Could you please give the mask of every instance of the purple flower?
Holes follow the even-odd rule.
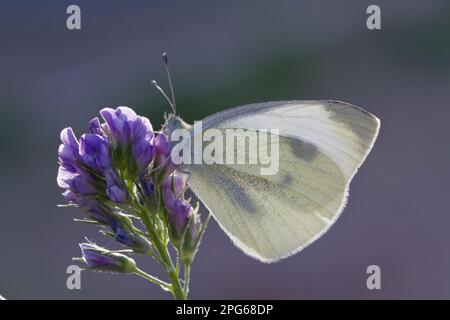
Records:
[[[192,213],[184,236],[182,247],[180,254],[180,259],[185,263],[190,264],[194,257],[197,250],[204,230],[202,222],[198,213],[198,205]]]
[[[116,185],[112,185],[107,188],[107,194],[109,198],[113,201],[117,203],[122,203],[126,202],[127,199],[126,192],[122,189]]]
[[[89,123],[88,127],[91,134],[97,134],[103,136],[103,132],[102,131],[100,122],[98,117],[94,117]]]
[[[62,143],[59,147],[58,152],[59,159],[60,163],[65,164],[74,164],[78,159],[78,155],[79,143],[71,127],[69,127],[62,130],[60,136]]]
[[[57,182],[59,187],[70,190],[78,194],[86,195],[96,193],[97,189],[94,185],[95,183],[91,177],[87,174],[74,172],[70,170],[63,166],[60,166],[58,171]]]
[[[182,195],[187,186],[186,185],[187,179],[186,175],[178,174],[174,174],[164,179],[162,186],[162,191],[164,203],[166,209],[172,240],[176,246],[180,244],[191,214],[193,209],[189,202],[183,199]]]
[[[158,134],[155,140],[155,150],[158,155],[158,156],[162,157],[163,160],[168,158],[170,154],[171,150],[171,146],[170,142],[168,138],[165,134],[161,133],[159,134]]]
[[[145,195],[149,197],[153,197],[155,194],[155,186],[150,176],[147,176],[142,174],[140,177],[139,181],[143,191]]]
[[[100,111],[100,113],[107,124],[112,137],[118,140],[123,144],[127,144],[129,142],[131,131],[133,124],[137,119],[138,117],[134,111],[130,108],[126,107],[119,107],[115,110],[111,108],[105,108]]]
[[[155,249],[150,238],[140,229],[142,225],[136,226],[129,215],[134,215],[141,218],[144,210],[151,214],[159,208],[160,195],[165,207],[165,218],[158,213],[153,226],[157,232],[168,229],[171,242],[181,252],[185,237],[191,246],[197,241],[202,225],[189,201],[184,199],[188,176],[174,171],[176,167],[170,157],[172,146],[167,136],[161,133],[155,136],[151,123],[147,118],[137,115],[131,108],[119,107],[117,109],[105,108],[99,111],[105,122],[95,116],[89,123],[87,132],[78,139],[70,127],[61,131],[61,144],[58,150],[59,168],[57,179],[58,185],[64,190],[63,195],[68,202],[83,209],[90,222],[100,224],[105,234],[112,236],[114,240],[140,254],[153,255]],[[117,252],[111,251],[90,243],[80,244],[82,251],[82,258],[88,268],[121,272],[135,272],[135,261]]]
[[[171,161],[170,156],[172,148],[171,144],[168,137],[164,133],[159,133],[155,139],[154,147],[155,149],[155,155],[157,166],[159,170],[164,172],[164,176],[171,174],[176,168],[175,164]]]
[[[180,251],[180,259],[186,263],[190,264],[195,255],[203,233],[205,229],[198,213],[199,207],[198,202],[195,208],[187,201],[182,198],[187,186],[188,175],[180,172],[176,172],[163,180],[162,185],[162,193],[168,221],[170,238],[173,244]]]
[[[150,122],[147,118],[139,116],[131,109],[126,107],[118,107],[117,109],[105,108],[100,112],[106,122],[102,124],[98,118],[93,118],[89,123],[89,133],[82,135],[79,142],[72,129],[68,128],[61,131],[61,143],[58,152],[60,167],[57,178],[58,186],[71,192],[71,201],[83,202],[79,196],[96,194],[101,197],[107,197],[115,203],[124,203],[131,199],[126,187],[130,181],[135,180],[143,174],[153,158],[153,142],[154,138],[153,129]]]
[[[79,195],[69,190],[63,192],[64,198],[70,203],[80,207],[84,210],[87,216],[95,221],[100,224],[105,225],[110,221],[111,212],[109,208],[97,199],[92,196]]]
[[[82,253],[82,259],[88,268],[103,271],[130,273],[134,272],[136,269],[136,265],[134,260],[122,254],[116,252],[112,252],[108,250],[93,244],[89,243],[81,243],[80,246]]]
[[[111,164],[109,151],[108,146],[106,142],[103,137],[97,134],[82,134],[80,141],[79,153],[83,162],[92,169],[96,171],[101,171],[105,170],[109,168]]]
[[[138,137],[140,138],[136,138],[135,142],[133,144],[132,151],[134,159],[136,163],[137,167],[140,172],[148,166],[151,161],[153,157],[153,151],[152,138],[151,140],[147,140],[142,137]]]
[[[153,129],[150,122],[147,118],[143,117],[137,117],[131,128],[132,150],[133,156],[140,171],[148,166],[151,161],[153,157],[153,142],[154,138]]]
[[[174,204],[173,206],[172,217],[177,233],[182,234],[184,231],[186,227],[189,220],[190,215],[193,209],[189,202],[183,199],[177,199]]]
[[[187,187],[187,175],[178,173],[177,174],[173,174],[163,180],[162,185],[162,191],[164,203],[167,210],[172,211],[174,210],[176,200],[182,196],[182,194]]]
[[[153,137],[154,139],[153,129],[150,122],[147,118],[141,116],[137,116],[133,110],[127,107],[118,107],[117,109],[105,108],[99,111],[106,123],[104,130],[110,134],[113,139],[113,145],[114,149],[118,148],[121,152],[119,152],[119,157],[131,157],[134,161],[137,169],[140,173],[149,165],[153,158]],[[128,150],[131,150],[131,154],[127,154]],[[128,163],[128,161],[123,161],[123,163]]]
[[[82,257],[86,264],[90,267],[100,267],[111,266],[116,267],[120,265],[120,263],[112,257],[110,257],[101,253],[101,248],[95,245],[87,243],[80,243],[80,247],[82,251]]]
[[[60,187],[79,195],[84,195],[96,193],[97,191],[96,181],[92,178],[91,174],[87,172],[82,168],[81,157],[79,150],[82,147],[78,141],[72,129],[70,127],[62,130],[61,135],[61,139],[62,143],[58,150],[58,154],[60,165],[57,178],[57,182]]]
[[[125,189],[124,189],[120,180],[116,173],[111,169],[110,169],[105,172],[106,184],[106,193],[109,198],[113,201],[117,203],[123,203],[127,201],[127,193]]]
[[[86,212],[89,217],[93,219],[97,222],[101,224],[107,224],[109,216],[110,213],[108,211],[104,206],[100,204],[99,204],[97,200],[96,202],[92,202],[91,204],[86,203],[84,204]]]

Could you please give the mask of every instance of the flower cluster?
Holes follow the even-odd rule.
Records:
[[[110,236],[132,253],[152,256],[167,269],[172,284],[167,284],[143,272],[136,267],[134,260],[121,253],[102,248],[92,243],[81,244],[82,258],[88,269],[138,274],[170,290],[176,298],[186,298],[188,288],[183,288],[176,272],[180,270],[179,266],[174,264],[167,248],[169,242],[173,245],[178,255],[177,263],[182,263],[188,271],[207,223],[202,223],[198,211],[198,204],[194,207],[184,197],[184,193],[188,186],[188,175],[177,168],[170,160],[171,144],[169,138],[162,133],[155,133],[149,120],[136,114],[131,108],[119,107],[117,109],[105,108],[100,111],[103,123],[96,117],[89,122],[89,131],[78,139],[70,127],[61,131],[61,144],[58,151],[59,165],[57,184],[64,189],[63,195],[70,205],[82,208],[87,218],[82,221],[99,225],[103,233]],[[189,283],[186,278],[183,283]]]

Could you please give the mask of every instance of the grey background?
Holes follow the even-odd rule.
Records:
[[[450,90],[450,1],[334,1],[328,0],[284,1],[81,1],[3,1],[0,10],[0,279],[0,293],[10,299],[151,298],[165,299],[171,297],[155,286],[135,277],[85,272],[82,276],[82,290],[67,291],[65,269],[79,253],[78,243],[86,235],[104,245],[110,244],[92,227],[72,222],[72,218],[81,216],[79,210],[56,208],[62,200],[56,181],[59,131],[70,124],[79,135],[87,126],[87,122],[104,106],[128,105],[150,118],[156,128],[160,127],[163,112],[168,110],[160,96],[150,85],[152,78],[167,86],[159,54],[168,50],[172,66],[179,112],[189,122],[225,108],[253,102],[290,99],[338,99],[364,107],[382,120],[381,132],[374,149],[352,183],[348,206],[333,228],[303,252],[276,264],[262,264],[246,256],[235,247],[214,221],[210,225],[192,270],[191,298],[280,298],[295,299],[318,298],[450,298],[450,213],[448,207],[450,184],[449,106]],[[74,2],[82,8],[82,31],[68,31],[65,25],[66,7]],[[376,3],[382,8],[382,31],[370,31],[365,28],[366,7]],[[366,287],[366,267],[372,263],[382,268],[382,291],[369,291]],[[143,261],[143,268],[162,276],[161,269],[151,261]]]

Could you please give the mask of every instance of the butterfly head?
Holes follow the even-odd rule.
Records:
[[[178,116],[174,114],[170,113],[165,115],[165,123],[162,128],[161,131],[165,134],[170,137],[173,132],[178,129],[190,129],[191,126]]]

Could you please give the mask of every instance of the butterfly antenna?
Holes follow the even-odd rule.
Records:
[[[172,102],[168,97],[163,90],[154,79],[151,83],[163,96],[167,101],[171,107],[175,115],[176,110]]]
[[[176,103],[175,99],[174,88],[171,75],[169,66],[168,61],[168,57],[166,52],[165,51],[162,55],[167,75],[172,98],[173,107],[174,115],[176,112]]]

